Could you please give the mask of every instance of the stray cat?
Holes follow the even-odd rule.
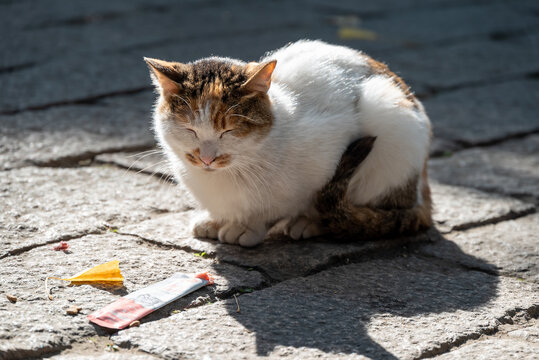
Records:
[[[301,40],[270,53],[258,62],[245,63],[236,59],[212,57],[185,64],[146,58],[159,96],[154,113],[154,128],[159,142],[180,181],[184,183],[208,214],[194,225],[195,237],[218,238],[221,242],[252,246],[261,243],[269,229],[278,221],[287,220],[286,233],[294,239],[314,237],[327,232],[338,234],[352,233],[366,238],[413,232],[431,226],[431,204],[426,165],[431,133],[429,120],[422,106],[405,83],[384,65],[358,51],[317,41]]]

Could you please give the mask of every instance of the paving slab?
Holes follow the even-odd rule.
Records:
[[[510,337],[516,338],[537,344],[539,344],[539,319],[535,318],[536,319],[530,319],[516,328],[506,332],[505,334]]]
[[[142,60],[143,56],[187,62],[214,55],[225,56],[249,60],[257,60],[268,51],[284,46],[289,42],[305,38],[311,33],[316,38],[324,38],[320,35],[329,33],[325,30],[331,25],[322,23],[311,31],[306,27],[285,26],[274,28],[267,32],[243,31],[225,41],[214,37],[206,41],[191,40],[158,42],[113,53],[109,51],[106,56],[100,53],[68,53],[61,60],[42,63],[26,69],[1,75],[4,88],[8,90],[0,100],[0,112],[9,113],[20,111],[29,108],[48,106],[54,104],[77,101],[86,101],[99,97],[137,90],[148,90],[152,88],[147,67]],[[335,35],[333,29],[329,34],[330,41]],[[40,78],[39,82],[35,82],[36,77]]]
[[[476,336],[495,329],[501,318],[514,309],[532,309],[539,300],[537,285],[519,282],[513,279],[496,277],[480,272],[463,270],[412,257],[383,260],[374,260],[335,268],[304,278],[293,279],[263,290],[240,296],[238,300],[240,311],[233,299],[189,310],[166,319],[121,332],[113,336],[114,342],[122,347],[136,346],[141,350],[169,359],[181,357],[202,358],[206,355],[225,359],[280,358],[284,357],[293,358],[352,359],[366,357],[380,359],[412,359],[451,343],[461,337]]]
[[[430,181],[433,203],[433,219],[435,220],[437,229],[442,233],[446,233],[455,230],[460,230],[484,224],[488,224],[532,213],[536,210],[533,204],[523,202],[513,198],[487,193],[473,189],[463,187],[446,185],[440,183],[436,181]]]
[[[488,82],[518,78],[539,71],[539,51],[537,46],[539,39],[539,32],[513,37],[500,41],[486,40],[480,40],[457,42],[445,46],[421,48],[416,50],[389,52],[381,60],[387,62],[389,66],[411,85],[415,92],[419,94],[430,94],[431,90],[452,89],[475,84],[483,84]]]
[[[82,0],[73,0],[66,3],[62,0],[47,0],[46,2],[38,0],[25,0],[23,1],[3,1],[0,5],[3,15],[2,29],[20,30],[58,26],[65,24],[72,24],[73,26],[82,25],[90,23],[100,23],[121,17],[131,16],[134,12],[149,11],[152,9],[152,4],[162,6],[168,4],[169,0],[142,0],[120,1],[111,2],[104,0],[98,0],[90,2]]]
[[[277,28],[307,24],[320,23],[309,7],[300,7],[294,2],[283,2],[278,5],[268,2],[257,4],[237,1],[229,2],[225,5],[191,1],[178,3],[172,2],[165,3],[127,4],[124,10],[106,10],[110,5],[95,4],[83,17],[76,16],[62,20],[49,20],[35,19],[35,23],[22,31],[10,30],[14,35],[2,43],[3,51],[10,55],[1,58],[0,66],[11,66],[30,62],[36,64],[52,61],[62,61],[63,56],[67,53],[91,54],[102,53],[102,57],[111,59],[110,53],[119,53],[131,48],[157,44],[161,45],[173,43],[178,47],[192,47],[195,39],[198,46],[208,40],[218,38],[222,41],[228,37],[234,37],[239,33],[252,34]],[[61,4],[51,4],[51,7],[61,7]]]
[[[130,109],[135,109],[145,113],[151,115],[153,111],[153,106],[157,99],[157,95],[153,90],[142,91],[138,93],[134,94],[124,95],[109,97],[102,98],[98,103],[103,104],[110,106],[117,106]]]
[[[515,277],[539,283],[539,214],[533,214],[522,218],[510,220],[465,231],[452,233],[445,236],[447,240],[433,242],[420,247],[420,252],[426,254],[460,263],[466,266],[479,268],[486,263],[494,265],[494,271],[501,274]],[[474,258],[481,259],[483,263],[477,263]],[[462,253],[473,255],[463,257]]]
[[[40,168],[30,167],[2,172],[0,178],[0,258],[27,248],[85,234],[91,232],[102,231],[108,226],[114,226],[141,221],[150,218],[154,215],[169,211],[179,212],[192,207],[184,188],[164,183],[146,175],[126,173],[125,170],[102,166],[100,167],[66,168]]]
[[[479,147],[460,151],[449,157],[430,159],[429,164],[429,175],[441,183],[475,188],[490,192],[525,197],[539,198],[539,146],[539,135],[531,135],[521,139],[509,140],[499,144],[485,147]]]
[[[475,4],[465,3],[446,4],[442,6],[433,5],[424,7],[412,6],[406,9],[406,1],[401,4],[396,4],[395,7],[404,7],[399,11],[391,11],[386,7],[384,12],[365,13],[363,9],[363,3],[358,3],[356,12],[350,11],[349,15],[341,11],[342,21],[347,20],[352,23],[352,18],[356,13],[356,26],[373,32],[377,35],[375,41],[357,41],[357,47],[372,51],[379,51],[400,48],[405,49],[425,47],[464,40],[487,38],[493,34],[511,34],[532,29],[539,29],[539,24],[536,17],[529,12],[523,11],[509,3],[501,3],[491,2]],[[360,14],[365,14],[363,18]]]
[[[171,276],[174,272],[195,273],[209,270],[215,277],[215,285],[209,286],[170,304],[142,319],[143,323],[165,318],[172,313],[201,302],[214,301],[215,297],[246,287],[255,288],[265,281],[257,271],[249,271],[179,250],[173,250],[146,244],[140,239],[109,233],[104,235],[91,235],[69,241],[68,252],[54,251],[48,246],[36,248],[18,256],[2,259],[0,263],[1,284],[0,293],[0,313],[3,320],[0,324],[0,358],[26,358],[32,356],[41,356],[48,352],[61,350],[74,342],[87,341],[88,337],[106,334],[105,330],[87,321],[87,315],[125,295]],[[92,285],[69,286],[67,282],[49,280],[54,300],[47,299],[43,285],[46,276],[70,277],[83,270],[115,259],[120,261],[120,268],[125,280],[122,287],[107,287],[103,285]],[[64,310],[71,305],[82,306],[81,314],[76,316],[67,315]],[[5,297],[6,293],[17,297],[17,303],[10,303]]]
[[[468,88],[440,94],[424,101],[426,109],[433,123],[433,129],[436,137],[466,145],[471,145],[485,143],[524,133],[539,131],[539,123],[537,119],[535,109],[539,99],[539,80],[519,80],[498,84]]]
[[[536,359],[539,352],[539,345],[523,341],[515,341],[514,339],[498,338],[489,338],[487,339],[467,344],[451,352],[434,357],[439,360],[460,359],[475,359],[479,360],[502,359]]]
[[[117,151],[123,149],[145,149],[154,145],[155,141],[150,128],[151,120],[150,107],[146,112],[135,110],[110,106],[65,106],[39,111],[33,111],[7,116],[0,116],[0,170],[25,166],[30,164],[53,165],[71,165],[79,159],[90,159],[96,154],[109,151]]]
[[[420,10],[424,8],[460,6],[467,4],[482,3],[484,0],[454,0],[449,2],[446,0],[403,0],[399,1],[389,0],[366,0],[359,3],[354,0],[344,0],[337,2],[329,0],[303,0],[304,3],[313,5],[315,7],[321,10],[339,10],[345,12],[350,12],[362,14],[385,14],[395,12],[401,12],[404,10]]]

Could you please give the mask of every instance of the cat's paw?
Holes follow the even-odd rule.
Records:
[[[296,240],[303,238],[305,239],[317,236],[322,235],[323,231],[319,223],[313,220],[303,216],[299,216],[290,220],[285,229],[285,233],[293,239]]]
[[[193,232],[194,236],[198,238],[202,238],[217,239],[219,230],[221,226],[218,222],[211,220],[204,219],[206,220],[201,220],[195,223],[193,227]]]
[[[226,224],[219,230],[218,234],[218,238],[221,242],[225,243],[234,244],[238,244],[244,247],[252,247],[258,245],[262,243],[266,234],[266,228],[251,228],[239,223],[232,222],[227,224]]]

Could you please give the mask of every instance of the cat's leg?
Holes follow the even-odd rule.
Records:
[[[322,226],[321,226],[317,217],[305,216],[297,216],[299,217],[292,218],[285,227],[284,233],[293,239],[298,240],[302,238],[305,239],[322,235],[325,232]]]
[[[200,238],[217,239],[219,230],[222,226],[222,222],[216,221],[210,218],[208,214],[204,213],[195,218],[193,226],[193,233],[195,237]]]
[[[247,225],[237,222],[231,222],[227,223],[221,227],[218,233],[218,238],[222,243],[238,244],[244,247],[252,247],[261,244],[266,236],[267,230],[266,224],[264,222],[256,221],[252,221]]]

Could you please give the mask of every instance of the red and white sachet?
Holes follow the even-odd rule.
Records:
[[[207,273],[202,273],[194,275],[190,275],[182,273],[177,273],[164,280],[129,294],[104,307],[87,316],[90,321],[101,326],[114,329],[122,329],[128,326],[134,321],[139,319],[173,301],[207,285],[213,284],[213,278]]]

